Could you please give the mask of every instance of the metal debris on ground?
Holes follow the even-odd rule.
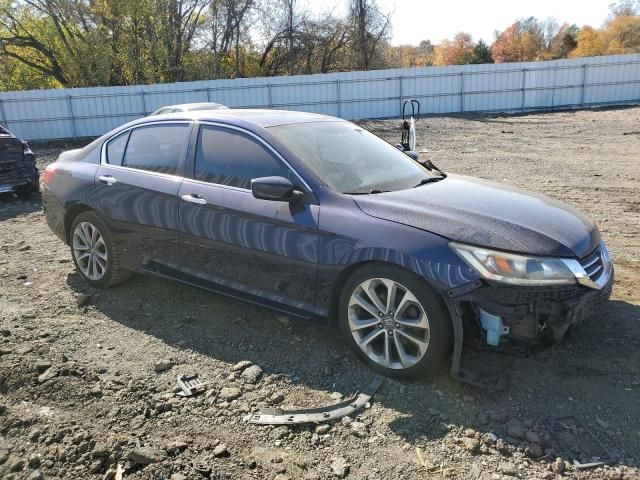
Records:
[[[200,475],[211,480],[228,480],[227,476],[221,473],[214,470],[211,466],[204,463],[194,462],[193,465],[193,470]]]
[[[418,460],[421,466],[422,466],[428,473],[430,469],[425,460],[419,447],[416,447],[416,452]]]
[[[209,477],[211,473],[212,469],[209,465],[202,463],[194,462],[193,466],[193,470],[197,473],[205,477]]]
[[[293,410],[285,410],[278,408],[263,408],[257,413],[249,414],[245,418],[249,423],[278,425],[287,424],[318,423],[325,422],[341,418],[351,414],[364,407],[378,389],[382,385],[384,378],[380,376],[376,376],[366,387],[350,399],[336,404],[323,407]]]
[[[203,392],[206,388],[208,382],[203,382],[199,379],[198,374],[194,374],[190,375],[182,375],[178,376],[177,380],[178,384],[183,391],[176,394],[183,397],[190,397],[198,394]]]
[[[551,432],[560,447],[564,450],[563,454],[572,460],[573,465],[579,470],[585,470],[613,463],[607,450],[598,438],[579,421],[577,417],[571,416],[560,417],[555,419]],[[575,454],[576,446],[580,453],[579,457]]]

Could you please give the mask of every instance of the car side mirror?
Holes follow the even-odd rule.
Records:
[[[271,176],[252,179],[251,184],[251,188],[253,196],[258,199],[274,201],[285,201],[295,203],[304,197],[304,193],[296,189],[290,180],[283,177]]]
[[[418,152],[414,151],[405,151],[404,153],[410,157],[415,161],[419,161],[419,156]]]

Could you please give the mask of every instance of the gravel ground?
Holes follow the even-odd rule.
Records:
[[[47,229],[37,194],[28,199],[0,196],[0,477],[4,479],[204,479],[192,467],[195,461],[212,469],[211,478],[242,479],[379,479],[640,478],[640,108],[495,117],[427,118],[418,121],[419,146],[443,170],[503,181],[571,203],[596,220],[612,252],[617,273],[613,296],[605,312],[586,322],[559,346],[522,356],[493,356],[510,382],[505,392],[485,393],[442,377],[412,382],[387,380],[368,408],[352,418],[316,427],[270,427],[245,424],[242,417],[262,405],[300,407],[330,404],[366,385],[372,375],[323,324],[293,320],[252,306],[162,280],[138,276],[107,292],[92,290],[75,274],[68,249]],[[210,385],[205,395],[188,399],[176,397],[176,375],[195,372]],[[611,466],[582,471],[569,464],[573,455],[584,461],[607,452],[616,462]],[[399,138],[398,121],[369,121],[363,125],[394,142]],[[40,168],[54,160],[61,147],[36,147]]]

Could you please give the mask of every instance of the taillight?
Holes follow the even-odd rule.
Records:
[[[45,169],[44,174],[43,181],[45,185],[48,185],[53,176],[57,169],[58,169],[59,165],[57,162],[56,162],[49,164]]]

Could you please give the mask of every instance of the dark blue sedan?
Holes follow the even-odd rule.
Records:
[[[552,343],[608,299],[613,281],[612,263],[596,226],[581,213],[557,201],[479,179],[442,173],[429,162],[423,163],[353,123],[321,115],[283,111],[230,109],[160,115],[131,122],[93,141],[83,149],[65,152],[46,169],[43,195],[47,220],[53,231],[69,245],[78,272],[92,287],[105,288],[121,283],[134,271],[169,278],[302,317],[328,317],[331,324],[339,327],[357,354],[374,369],[388,375],[413,376],[433,370],[453,350],[453,373],[459,375],[463,338],[476,339],[494,347],[513,342]]]

